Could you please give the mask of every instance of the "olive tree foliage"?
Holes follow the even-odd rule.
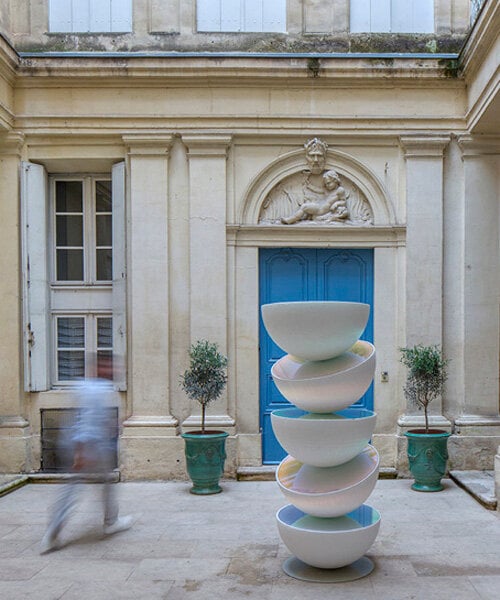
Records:
[[[428,346],[420,345],[416,345],[410,348],[400,348],[401,354],[401,362],[406,366],[408,370],[406,382],[404,389],[405,398],[420,408],[424,410],[425,422],[425,432],[429,433],[428,408],[430,403],[441,395],[447,378],[447,373],[446,369],[448,361],[444,359],[438,345]]]
[[[205,433],[205,426],[206,408],[208,404],[220,397],[226,385],[227,381],[226,369],[227,363],[227,358],[218,351],[218,345],[202,339],[194,343],[191,347],[189,352],[190,362],[189,368],[185,371],[181,377],[181,386],[189,398],[195,400],[200,403],[202,411],[201,428],[202,433]]]

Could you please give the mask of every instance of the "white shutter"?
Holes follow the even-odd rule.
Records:
[[[350,0],[350,31],[353,33],[363,33],[371,31],[370,16],[370,0]]]
[[[411,33],[434,33],[434,0],[411,0],[412,5],[411,9],[412,19],[412,26]]]
[[[72,32],[72,11],[71,0],[49,0],[49,32]]]
[[[225,32],[239,32],[242,28],[242,9],[240,0],[221,0],[221,26],[220,31]]]
[[[115,164],[112,168],[113,253],[113,346],[115,358],[120,368],[115,379],[115,385],[118,390],[126,390],[126,351],[127,347],[126,292],[126,182],[125,162]]]
[[[197,0],[197,32],[216,32],[221,30],[221,0]]]
[[[50,346],[49,325],[48,269],[47,261],[48,185],[47,175],[43,166],[27,162],[22,162],[21,182],[23,275],[23,320],[25,391],[43,391],[49,389],[49,350]]]
[[[391,31],[391,0],[371,0],[370,15],[371,32],[376,33],[376,32],[385,33]],[[399,2],[407,3],[406,0],[399,0]]]
[[[90,0],[89,30],[91,32],[111,32],[111,13],[110,0]]]
[[[88,32],[90,27],[89,0],[71,0],[72,6],[72,32]]]
[[[109,31],[116,32],[132,32],[132,0],[111,0],[111,7],[110,12],[111,23]],[[106,4],[108,4],[110,0],[106,0]]]
[[[261,0],[263,5],[263,22],[262,31],[267,32],[286,32],[286,0],[274,0],[270,2],[266,0]]]
[[[248,32],[259,32],[263,31],[263,0],[244,0],[243,7],[243,31]]]

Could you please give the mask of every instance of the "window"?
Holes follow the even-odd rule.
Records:
[[[354,33],[368,32],[375,33],[434,33],[434,0],[350,0],[350,30]]]
[[[113,242],[112,213],[112,182],[102,177],[85,176],[81,178],[50,177],[51,237],[52,259],[50,293],[50,308],[52,324],[53,354],[53,384],[65,385],[87,376],[97,376],[99,357],[113,352],[112,335],[112,246]],[[97,352],[97,366],[93,358]]]
[[[111,181],[88,178],[78,181],[55,180],[53,190],[55,213],[55,282],[77,282],[92,284],[107,282],[111,283],[112,277],[112,204]]]
[[[106,32],[132,32],[132,0],[49,0],[49,31],[54,33],[61,32],[93,33]]]
[[[286,0],[197,0],[197,31],[202,32],[286,32]]]
[[[25,386],[27,391],[44,391],[52,387],[71,386],[82,377],[99,375],[99,358],[109,356],[125,358],[126,340],[125,296],[125,214],[124,210],[125,167],[123,162],[114,166],[111,178],[101,176],[48,176],[41,165],[23,163],[21,185],[23,213],[24,312],[25,354]],[[114,381],[117,389],[125,389],[125,372],[121,381]]]

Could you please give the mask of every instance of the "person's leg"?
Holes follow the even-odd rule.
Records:
[[[76,502],[79,485],[79,478],[74,478],[63,486],[59,493],[58,498],[52,509],[49,524],[40,545],[40,552],[45,552],[57,548],[58,544],[58,536],[61,530],[68,519],[70,513]]]
[[[104,519],[104,533],[107,535],[119,532],[127,529],[131,527],[133,519],[130,515],[119,517],[119,505],[117,495],[117,489],[116,484],[111,481],[111,477],[113,470],[113,455],[110,451],[104,458],[102,462],[104,469],[103,478],[104,476],[103,491]]]
[[[104,474],[105,479],[102,492],[103,494],[104,516],[104,525],[105,529],[117,521],[119,509],[115,485],[109,481],[109,474]]]

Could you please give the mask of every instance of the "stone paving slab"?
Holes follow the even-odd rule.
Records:
[[[450,476],[456,483],[467,491],[482,504],[488,509],[493,510],[497,510],[497,500],[495,494],[495,475],[494,471],[488,470],[483,471],[473,470],[465,470],[461,471],[455,470],[450,472]]]
[[[343,600],[498,600],[500,585],[500,514],[486,509],[448,478],[442,492],[426,494],[412,491],[410,480],[379,480],[368,502],[382,514],[380,533],[367,554],[376,564],[371,575],[357,581],[337,584],[306,583],[287,576],[282,570],[282,562],[291,555],[278,536],[274,514],[285,502],[275,482],[259,481],[224,481],[222,494],[203,497],[190,495],[188,482],[134,482],[118,483],[122,513],[133,513],[136,521],[130,530],[105,538],[102,533],[99,485],[87,485],[82,500],[62,535],[63,548],[41,556],[38,549],[49,509],[61,489],[60,485],[27,484],[0,499],[0,598],[8,600],[28,599],[47,600],[112,600],[116,599],[153,600],[243,599],[268,600],[317,600],[322,597]]]

